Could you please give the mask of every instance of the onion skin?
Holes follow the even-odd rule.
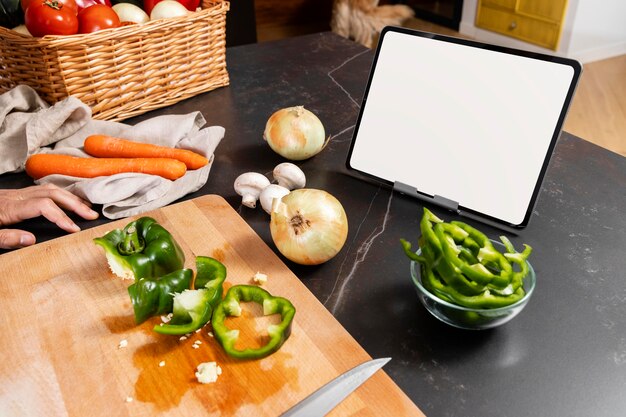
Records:
[[[321,151],[326,143],[325,132],[323,125],[317,116],[302,106],[296,106],[278,110],[268,118],[263,136],[273,151],[290,160],[305,160],[315,155]]]
[[[347,238],[348,232],[348,220],[342,205],[336,198],[326,191],[314,189],[298,189],[283,197],[279,200],[275,199],[272,209],[270,227],[272,238],[279,252],[293,262],[303,265],[316,265],[324,263],[334,257],[342,248]]]

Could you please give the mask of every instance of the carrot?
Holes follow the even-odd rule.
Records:
[[[174,180],[184,175],[187,169],[184,163],[175,159],[165,158],[84,158],[58,154],[35,154],[28,158],[25,166],[26,172],[31,178],[38,179],[53,174],[58,174],[86,178],[92,178],[100,176],[106,176],[124,172],[131,172],[158,175],[167,179]]]
[[[84,151],[93,156],[98,157],[121,158],[152,158],[156,157],[176,159],[186,164],[187,168],[192,170],[200,168],[208,164],[207,158],[193,151],[150,144],[137,142],[119,138],[103,135],[92,135],[87,138],[84,143]]]

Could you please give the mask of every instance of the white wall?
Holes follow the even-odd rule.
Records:
[[[577,9],[575,13],[573,28],[567,51],[568,56],[587,62],[619,55],[626,54],[626,1],[622,0],[578,0]]]
[[[478,28],[474,26],[477,4],[477,0],[464,0],[460,32],[479,41],[538,52],[550,54],[554,54],[576,59],[584,63],[626,54],[626,1],[622,0],[569,0],[564,25],[558,50],[554,51]]]

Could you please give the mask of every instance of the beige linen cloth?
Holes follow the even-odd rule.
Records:
[[[224,136],[225,128],[218,126],[203,127],[206,121],[200,112],[183,115],[169,115],[154,117],[132,126],[121,123],[91,119],[91,109],[75,97],[70,97],[51,106],[44,102],[32,88],[25,86],[18,86],[0,96],[0,174],[23,171],[27,156],[38,153],[57,153],[83,157],[90,157],[83,150],[83,141],[91,134],[101,134],[129,139],[134,141],[192,150],[206,156],[210,164],[197,170],[188,170],[184,176],[175,181],[168,180],[158,176],[134,173],[123,173],[105,177],[83,178],[60,175],[51,175],[34,182],[38,184],[53,183],[95,204],[103,204],[103,215],[111,220],[135,215],[164,206],[199,189],[206,183],[214,158],[214,151]]]

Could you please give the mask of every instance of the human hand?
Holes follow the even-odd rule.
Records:
[[[92,210],[88,202],[71,193],[52,184],[46,184],[17,189],[6,189],[0,190],[0,227],[4,227],[33,217],[43,216],[64,230],[71,233],[81,230],[68,216],[63,209],[72,211],[85,219],[92,220],[98,218],[98,213]],[[32,233],[22,230],[0,228],[0,248],[5,249],[13,249],[31,245],[37,241]]]

